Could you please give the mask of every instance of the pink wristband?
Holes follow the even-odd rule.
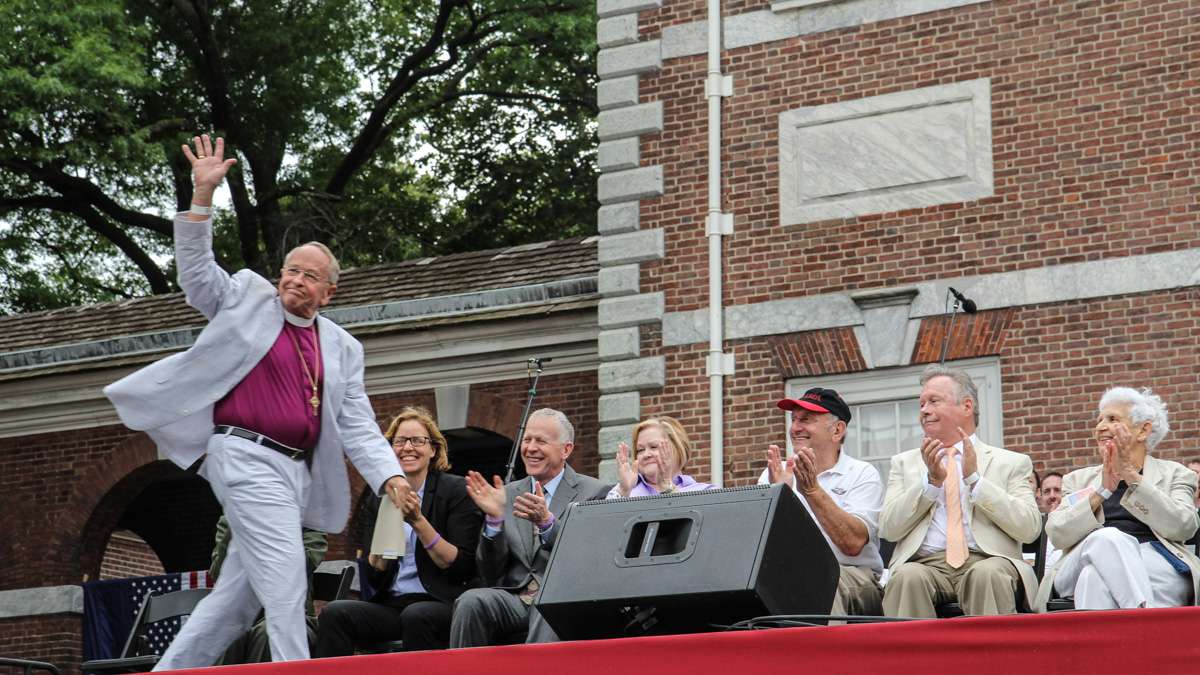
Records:
[[[504,518],[494,518],[490,516],[485,516],[485,523],[489,526],[496,528],[502,526],[504,522]]]
[[[539,531],[544,532],[552,528],[556,520],[556,519],[553,513],[550,513],[548,519],[542,523],[538,524]]]
[[[435,533],[435,538],[428,544],[423,546],[425,550],[429,550],[433,548],[442,538],[440,533]]]

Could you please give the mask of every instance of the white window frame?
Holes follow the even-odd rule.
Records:
[[[798,398],[813,386],[835,389],[850,406],[919,398],[921,387],[919,380],[921,373],[931,364],[921,364],[913,366],[875,370],[845,374],[835,374],[789,379],[784,389],[788,398]],[[1000,359],[995,356],[946,362],[946,366],[964,370],[972,377],[978,391],[980,420],[976,433],[981,441],[997,447],[1004,447],[1003,436]],[[788,456],[794,454],[790,435],[786,435]],[[790,429],[791,412],[787,412],[786,421]],[[912,448],[899,448],[899,452]]]

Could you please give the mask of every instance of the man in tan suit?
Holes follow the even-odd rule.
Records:
[[[1047,531],[1051,544],[1065,553],[1046,575],[1039,590],[1037,607],[1043,610],[1053,588],[1065,597],[1074,597],[1076,609],[1102,609],[1179,606],[1194,603],[1200,587],[1200,561],[1183,542],[1191,538],[1200,525],[1194,502],[1197,482],[1196,474],[1181,464],[1148,455],[1169,430],[1166,407],[1161,398],[1147,391],[1115,386],[1103,395],[1094,432],[1102,464],[1070,472],[1064,480],[1065,499],[1048,518]]]
[[[1024,606],[1032,607],[1037,584],[1032,568],[1022,561],[1021,544],[1035,541],[1041,532],[1041,518],[1032,488],[1032,464],[1027,456],[981,443],[975,435],[979,415],[977,390],[970,376],[960,370],[931,365],[921,376],[920,415],[925,437],[921,447],[893,456],[880,524],[880,537],[897,542],[889,567],[891,575],[884,592],[884,611],[887,616],[934,618],[936,606],[957,600],[967,615],[1011,614],[1017,612],[1017,594],[1024,592]]]

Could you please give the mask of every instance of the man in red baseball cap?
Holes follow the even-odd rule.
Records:
[[[851,417],[850,408],[836,391],[819,387],[807,390],[800,398],[779,400],[777,406],[792,413],[789,433],[796,455],[785,460],[778,445],[769,446],[767,467],[758,483],[789,483],[823,532],[841,566],[841,575],[831,614],[840,615],[878,616],[882,614],[882,590],[878,582],[883,567],[879,549],[878,520],[883,501],[884,488],[877,470],[869,464],[851,457],[842,450]]]

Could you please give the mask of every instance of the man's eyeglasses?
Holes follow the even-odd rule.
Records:
[[[322,283],[327,280],[315,272],[295,266],[287,266],[282,269],[283,276],[292,277],[302,275],[308,281],[312,283]]]
[[[415,436],[411,437],[403,436],[396,436],[393,440],[393,446],[397,448],[403,447],[410,442],[414,448],[421,448],[426,446],[432,439],[426,436]]]

